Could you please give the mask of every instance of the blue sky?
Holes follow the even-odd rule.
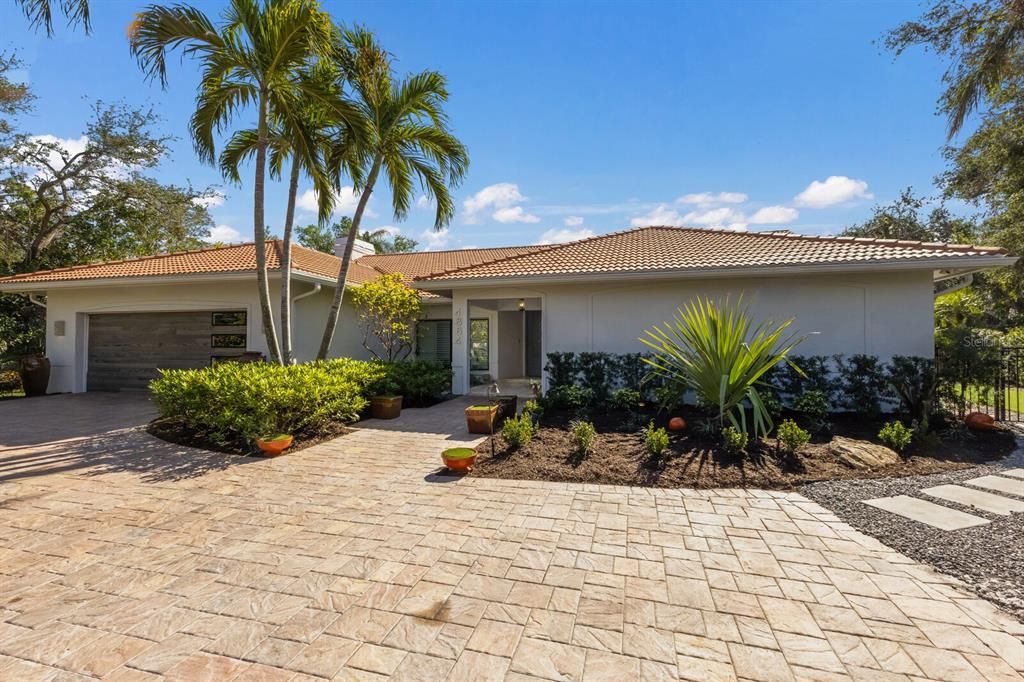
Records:
[[[895,60],[876,43],[886,30],[921,12],[912,2],[737,2],[695,3],[529,2],[373,2],[324,2],[338,22],[368,26],[396,57],[400,73],[434,68],[449,76],[451,125],[470,150],[471,172],[456,193],[459,212],[446,232],[432,233],[432,211],[420,206],[401,224],[390,215],[386,186],[375,191],[366,228],[393,226],[432,249],[555,241],[653,223],[757,229],[782,227],[809,234],[830,234],[869,217],[872,205],[893,200],[906,185],[933,195],[933,178],[943,167],[944,122],[933,114],[943,65],[931,55],[914,52]],[[35,134],[79,141],[93,99],[153,105],[165,119],[161,129],[179,138],[158,175],[166,182],[218,187],[226,197],[210,209],[220,237],[235,241],[252,238],[251,185],[231,186],[196,160],[186,133],[198,75],[193,63],[175,64],[167,91],[144,80],[129,53],[124,30],[143,2],[93,0],[94,32],[90,37],[59,24],[53,39],[31,33],[13,3],[0,3],[1,49],[16,49],[27,65],[23,75],[38,96],[37,109],[22,125]],[[284,213],[284,189],[277,185],[268,197],[267,222],[276,230]],[[218,12],[219,2],[199,2],[211,15]],[[343,207],[355,204],[349,191],[342,198]],[[313,221],[308,210],[298,220]],[[238,126],[252,124],[247,114]]]

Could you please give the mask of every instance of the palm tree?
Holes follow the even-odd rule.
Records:
[[[281,362],[281,353],[273,318],[267,274],[264,202],[267,153],[271,143],[271,124],[281,120],[297,127],[308,102],[318,102],[343,119],[353,118],[358,113],[323,89],[317,79],[299,78],[298,73],[318,59],[335,59],[335,31],[329,15],[313,0],[231,0],[218,27],[200,10],[187,5],[150,6],[134,21],[130,33],[131,50],[149,79],[159,78],[162,86],[167,87],[166,53],[180,47],[184,55],[199,58],[203,73],[196,106],[190,125],[195,150],[202,161],[213,164],[215,159],[214,135],[224,131],[242,110],[254,105],[256,112],[256,134],[254,156],[254,227],[257,283],[263,330],[272,362]]]
[[[318,200],[318,222],[325,225],[332,215],[341,178],[338,172],[343,171],[358,181],[362,169],[356,164],[342,162],[338,167],[329,166],[327,160],[332,151],[334,135],[343,135],[358,139],[358,131],[346,121],[337,119],[332,108],[310,100],[296,119],[279,119],[270,126],[270,171],[273,178],[280,179],[287,160],[291,159],[281,253],[281,297],[280,306],[281,328],[281,358],[284,365],[292,362],[291,289],[291,256],[295,210],[300,177],[303,172],[312,180]],[[258,147],[258,131],[251,129],[236,132],[225,146],[220,158],[221,173],[237,183],[241,182],[239,168],[242,161],[254,156]],[[323,62],[307,72],[300,73],[299,78],[320,78],[319,86],[325,93],[336,87],[331,97],[342,98],[339,74],[330,62]],[[346,99],[346,104],[354,111],[355,105]]]
[[[56,0],[15,0],[33,28],[43,27],[48,37],[53,37],[53,6]],[[65,15],[69,25],[73,26],[81,24],[87,34],[91,33],[91,22],[89,0],[59,0],[60,11]]]
[[[456,209],[449,189],[459,186],[470,163],[464,145],[449,131],[443,105],[448,99],[446,79],[438,72],[426,71],[396,81],[387,55],[368,32],[358,29],[345,34],[350,50],[338,54],[344,61],[341,66],[357,94],[368,125],[365,139],[356,145],[349,140],[339,140],[335,150],[334,159],[355,157],[365,170],[365,182],[361,183],[359,200],[347,235],[334,297],[318,353],[319,360],[326,358],[331,345],[342,303],[354,245],[366,207],[381,172],[385,174],[391,191],[392,211],[396,220],[404,219],[413,203],[416,183],[436,204],[434,228],[439,230],[449,223]]]

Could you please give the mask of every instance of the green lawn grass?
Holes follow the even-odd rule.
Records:
[[[968,386],[965,392],[965,396],[968,401],[972,403],[993,406],[995,403],[995,392],[994,388],[990,387]],[[1005,394],[1004,405],[1008,411],[1017,412],[1024,412],[1024,388],[1016,387],[1007,387],[1004,392]]]

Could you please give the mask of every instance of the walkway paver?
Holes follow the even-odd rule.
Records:
[[[935,497],[996,514],[1007,515],[1024,512],[1024,501],[1017,500],[1004,496],[973,489],[957,485],[941,485],[923,489],[922,492]]]
[[[990,523],[987,519],[963,512],[907,495],[864,500],[864,503],[942,530],[956,530]]]
[[[1024,479],[1024,469],[1018,468],[1001,471],[1001,475],[1010,476],[1015,478]]]
[[[698,491],[448,477],[438,473],[438,453],[453,442],[476,442],[464,432],[461,400],[424,410],[405,410],[400,420],[370,423],[335,441],[270,460],[215,455],[162,443],[136,430],[103,431],[45,443],[26,435],[0,452],[0,679],[267,679],[552,680],[799,679],[903,679],[1013,680],[1024,670],[1024,626],[961,588],[952,580],[885,547],[798,494],[752,490]],[[40,410],[39,423],[18,425],[25,434],[43,430],[54,411]],[[14,409],[0,402],[0,430],[7,427]],[[73,422],[75,401],[53,402]]]
[[[964,482],[967,484],[1016,496],[1024,497],[1024,480],[1018,480],[1001,476],[993,475],[988,475],[971,479]]]

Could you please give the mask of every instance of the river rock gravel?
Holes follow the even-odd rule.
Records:
[[[925,488],[946,484],[960,484],[969,479],[1006,469],[1024,467],[1024,437],[1018,436],[1018,448],[1008,458],[993,464],[945,473],[897,478],[842,480],[813,483],[800,488],[801,493],[833,511],[846,522],[911,558],[929,564],[946,574],[959,579],[981,596],[991,601],[1024,622],[1024,513],[1001,516],[933,497],[921,492]],[[898,495],[908,495],[990,519],[989,524],[953,531],[944,531],[865,504],[863,500]]]

